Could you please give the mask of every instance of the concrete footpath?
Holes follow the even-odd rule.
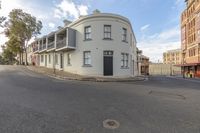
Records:
[[[193,82],[200,83],[200,78],[189,78],[187,77],[183,78],[182,76],[168,76],[166,77],[177,79],[185,80]]]
[[[44,67],[34,66],[27,66],[28,69],[35,72],[44,74],[51,77],[56,78],[62,79],[65,80],[75,80],[86,81],[103,82],[127,82],[142,81],[147,80],[147,78],[143,76],[131,77],[122,78],[114,77],[100,77],[84,76],[76,74],[74,74],[67,72],[59,70],[55,70],[54,72],[54,69]]]

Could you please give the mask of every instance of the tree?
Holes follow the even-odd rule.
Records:
[[[15,56],[16,56],[8,46],[2,46],[4,47],[1,60],[2,62],[2,64],[14,64],[16,61]]]
[[[26,62],[25,62],[27,65],[27,53],[26,48],[30,39],[33,37],[36,37],[39,33],[40,35],[40,31],[42,28],[42,22],[37,20],[36,17],[35,17],[30,14],[24,12],[20,9],[13,9],[9,14],[9,18],[7,22],[5,22],[5,32],[10,41],[10,42],[14,42],[11,40],[14,36],[18,41],[18,42],[20,45],[18,46],[16,51],[18,51],[20,55],[24,53],[25,51],[26,57]],[[16,45],[16,43],[8,43],[8,44],[12,45]],[[22,61],[23,60],[23,56],[19,56],[22,57]],[[19,46],[19,50],[18,48]],[[20,63],[21,65],[21,62]]]
[[[2,23],[6,20],[6,17],[1,16],[0,19],[0,27],[3,27]]]
[[[3,27],[2,24],[6,19],[6,17],[2,16],[0,16],[0,27]],[[0,10],[1,8],[1,0],[0,2]]]

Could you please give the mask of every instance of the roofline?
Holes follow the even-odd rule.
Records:
[[[134,39],[136,42],[137,44],[137,42],[133,28],[131,23],[128,18],[125,17],[117,14],[109,13],[97,13],[93,14],[82,16],[78,19],[66,26],[63,28],[70,27],[71,27],[85,20],[93,18],[98,18],[102,17],[113,18],[121,19],[121,20],[126,22],[130,25],[133,35]]]
[[[48,34],[43,36],[43,37],[38,38],[37,40],[40,40],[47,37],[51,36],[51,34],[56,34],[66,29],[66,28],[70,28],[75,25],[85,20],[93,18],[98,18],[102,17],[113,18],[122,19],[120,20],[124,21],[130,25],[132,33],[133,33],[133,36],[136,44],[135,44],[136,46],[137,42],[135,34],[131,23],[128,18],[125,17],[117,14],[107,13],[97,13],[93,14],[82,16],[78,19],[66,26],[65,26],[61,29],[59,29]]]

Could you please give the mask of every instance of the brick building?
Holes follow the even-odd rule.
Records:
[[[181,58],[182,60],[181,55],[181,49],[175,49],[173,50],[168,50],[168,51],[163,53],[163,63],[166,64],[181,64]]]
[[[185,0],[186,4],[186,9],[182,12],[181,19],[181,41],[182,59],[182,72],[183,72],[185,76],[194,77],[200,77],[200,0]]]

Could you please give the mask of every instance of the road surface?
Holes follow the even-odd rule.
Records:
[[[114,83],[104,83],[81,81],[65,81],[51,78],[44,75],[32,72],[25,67],[13,66],[0,66],[0,133],[200,133],[200,82],[166,77],[150,77],[149,81]],[[108,119],[116,120],[120,125],[115,129],[108,129],[103,126],[103,121]]]

